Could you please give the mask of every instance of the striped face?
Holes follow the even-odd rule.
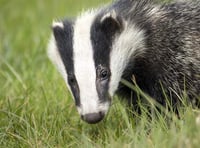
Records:
[[[56,66],[64,78],[65,81],[70,89],[79,113],[82,119],[89,123],[96,123],[102,120],[108,110],[111,103],[111,98],[118,87],[122,75],[129,60],[132,51],[133,53],[137,42],[129,44],[131,36],[137,39],[142,33],[135,28],[127,27],[127,24],[122,21],[116,14],[114,11],[103,15],[98,14],[96,11],[91,11],[83,14],[73,22],[68,20],[61,22],[53,22],[53,35],[49,45],[48,53],[51,60]]]

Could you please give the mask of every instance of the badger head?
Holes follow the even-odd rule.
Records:
[[[117,89],[123,74],[131,58],[134,54],[134,51],[142,46],[143,36],[143,32],[133,24],[126,21],[115,12],[114,10],[104,13],[97,11],[89,11],[84,13],[73,21],[69,20],[54,22],[52,26],[53,32],[48,49],[48,54],[51,60],[56,66],[63,77],[67,85],[71,92],[80,115],[83,120],[89,123],[96,123],[102,120],[108,111],[111,103],[111,99]]]

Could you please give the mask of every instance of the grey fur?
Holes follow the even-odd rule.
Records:
[[[120,16],[131,23],[135,24],[146,32],[145,46],[145,53],[140,57],[134,56],[124,72],[124,78],[130,80],[131,75],[134,74],[136,78],[136,83],[138,80],[140,86],[143,90],[162,104],[166,102],[162,92],[161,83],[169,98],[170,96],[174,104],[176,104],[178,100],[177,94],[181,96],[185,90],[190,100],[196,100],[197,105],[198,104],[200,93],[200,1],[178,2],[173,2],[169,4],[161,4],[155,3],[150,0],[121,0],[112,5],[109,9],[115,9]],[[127,92],[122,85],[120,92]]]

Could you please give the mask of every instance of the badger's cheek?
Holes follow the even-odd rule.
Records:
[[[85,112],[85,107],[81,106],[77,106],[77,109],[80,115],[81,119],[90,124],[94,124],[100,122],[106,115],[109,109],[110,105],[110,101],[102,103],[98,103],[100,104],[96,107],[98,108],[94,110],[96,111],[93,111]],[[89,107],[92,108],[94,107]]]

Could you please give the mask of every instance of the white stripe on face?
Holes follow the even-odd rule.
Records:
[[[102,107],[98,107],[100,106],[98,94],[96,88],[96,72],[95,65],[93,57],[93,51],[90,36],[90,29],[95,18],[95,12],[87,12],[80,16],[75,23],[74,28],[74,40],[73,38],[74,44],[73,48],[74,50],[74,65],[75,75],[79,86],[80,92],[80,101],[81,105],[78,109],[79,113],[83,115],[91,113],[98,113]]]
[[[133,56],[136,49],[144,49],[144,41],[143,43],[144,37],[144,32],[136,27],[134,24],[129,23],[125,22],[124,30],[123,31],[115,40],[113,44],[111,53],[110,58],[110,68],[112,75],[110,82],[109,89],[109,93],[112,97],[113,96],[118,87],[120,81],[123,73],[127,65],[130,60],[131,56]],[[139,51],[142,53],[143,51],[144,50]]]

